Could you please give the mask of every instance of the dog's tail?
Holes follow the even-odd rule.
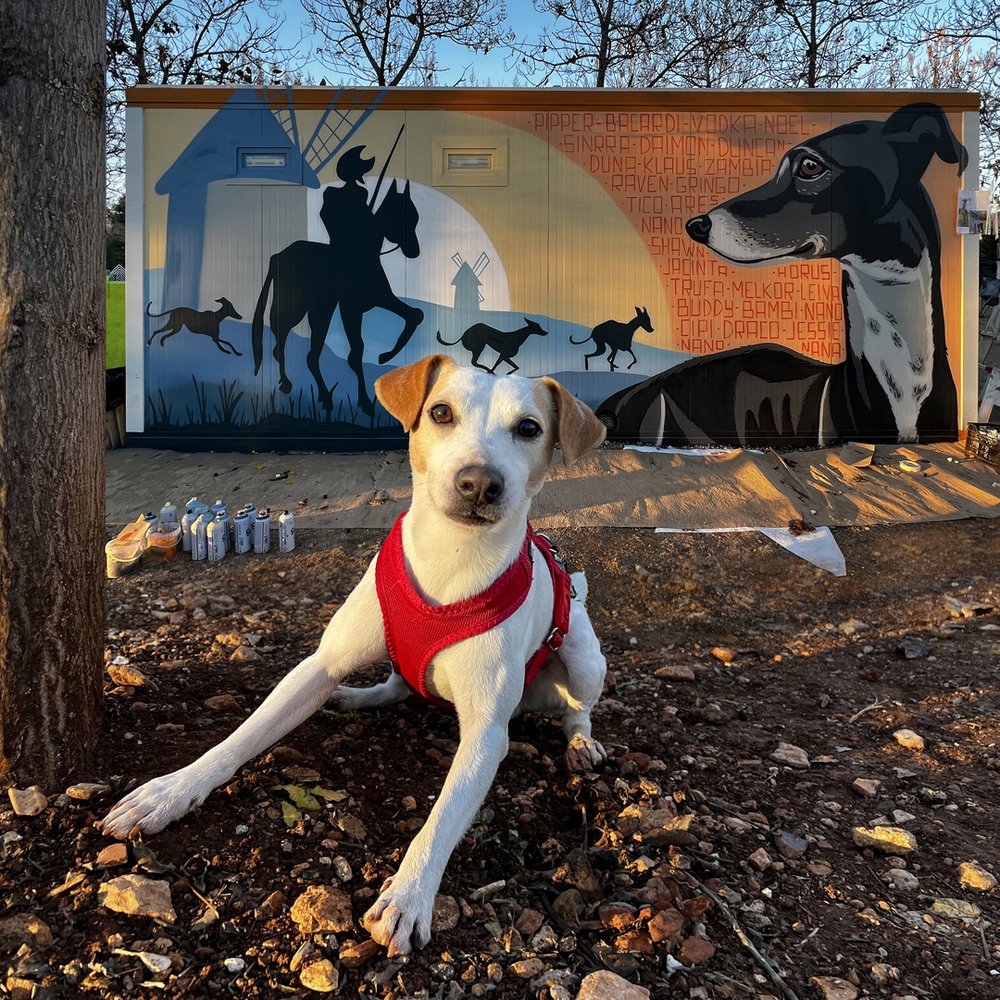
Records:
[[[263,326],[264,314],[273,278],[275,266],[275,258],[272,256],[264,283],[257,301],[252,323],[252,348],[255,366],[254,371],[255,375],[259,372],[263,358]]]
[[[456,341],[450,342],[447,341],[442,338],[440,331],[437,331],[436,336],[439,343],[445,346],[453,346],[457,344],[463,339],[461,335]]]
[[[147,305],[146,310],[146,314],[152,318],[161,318],[168,315],[173,311],[169,310],[163,313],[156,314],[150,313],[151,301]]]
[[[571,344],[577,345],[581,345],[592,339],[594,333],[590,332],[583,340],[578,341],[573,339],[571,335],[569,339]]]

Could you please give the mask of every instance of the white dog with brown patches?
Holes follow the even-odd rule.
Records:
[[[233,735],[188,766],[141,785],[117,804],[103,821],[104,832],[118,837],[157,832],[195,807],[242,766],[308,718],[329,699],[350,710],[399,702],[415,689],[437,703],[453,703],[460,723],[460,744],[440,794],[426,822],[363,921],[373,938],[397,956],[428,943],[433,903],[449,857],[480,806],[508,749],[508,722],[518,711],[541,711],[561,716],[568,743],[565,760],[571,770],[590,770],[605,758],[603,747],[591,737],[590,714],[602,691],[606,664],[585,608],[586,584],[582,573],[572,575],[572,592],[543,538],[534,536],[526,522],[531,499],[541,490],[557,442],[567,465],[603,440],[605,429],[589,409],[553,380],[492,376],[437,355],[394,370],[375,382],[378,399],[409,433],[413,486],[412,507],[325,630],[318,650],[295,667]],[[452,619],[452,612],[473,614],[486,631],[463,630],[460,638],[439,633],[422,661],[372,688],[338,687],[353,670],[387,659],[407,659],[414,633]],[[397,590],[417,616],[394,629],[382,611],[397,602]],[[388,551],[394,534],[402,579],[393,579]],[[537,678],[526,686],[526,663]],[[485,612],[478,596],[493,595]],[[569,623],[558,612],[562,594]]]

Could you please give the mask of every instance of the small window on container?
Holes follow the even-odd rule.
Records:
[[[240,150],[239,172],[254,170],[284,170],[287,165],[287,151],[260,151]]]
[[[507,138],[493,139],[478,137],[474,138],[433,138],[432,143],[432,177],[435,186],[506,186],[508,182],[507,161]]]

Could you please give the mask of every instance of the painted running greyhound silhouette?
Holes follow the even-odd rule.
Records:
[[[467,329],[458,340],[451,342],[445,341],[438,330],[437,339],[440,344],[447,346],[454,346],[460,342],[464,348],[472,353],[471,364],[493,374],[500,362],[504,362],[510,366],[509,374],[520,369],[513,358],[530,335],[548,336],[548,331],[544,330],[538,323],[525,317],[525,326],[517,330],[509,332],[500,331],[484,323],[478,323]],[[486,347],[491,347],[499,356],[491,369],[480,363],[479,359]]]
[[[163,346],[166,340],[178,333],[185,327],[192,333],[209,336],[222,353],[243,356],[234,345],[220,336],[221,323],[228,317],[241,321],[242,317],[227,298],[223,297],[215,300],[220,303],[220,309],[200,311],[187,307],[178,307],[156,315],[150,312],[151,302],[147,304],[146,313],[152,318],[168,317],[167,322],[160,328],[153,331],[147,342],[147,346],[151,345],[156,336],[162,334],[159,346]]]
[[[635,331],[641,326],[645,331],[651,333],[653,328],[646,308],[635,307],[636,316],[626,323],[610,320],[601,323],[593,329],[590,335],[579,342],[570,337],[570,342],[575,345],[581,345],[592,339],[595,344],[595,350],[585,356],[585,370],[589,370],[589,358],[603,356],[609,346],[611,349],[608,360],[611,371],[619,368],[614,362],[619,351],[627,351],[634,360],[627,366],[628,370],[638,362],[632,348],[632,342]]]

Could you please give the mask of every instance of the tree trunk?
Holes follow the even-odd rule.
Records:
[[[104,356],[105,352],[103,242],[104,188],[104,7],[101,0],[0,0],[0,780],[54,790],[58,783],[87,774],[98,733],[103,662]]]

